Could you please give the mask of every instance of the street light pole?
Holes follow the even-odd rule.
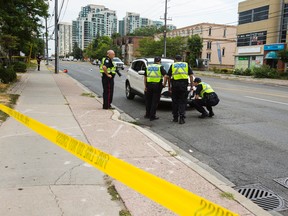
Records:
[[[55,19],[55,27],[54,25],[55,29],[54,31],[55,35],[55,73],[57,74],[59,70],[59,54],[58,56],[59,52],[58,39],[58,0],[55,0],[55,15],[54,13]]]

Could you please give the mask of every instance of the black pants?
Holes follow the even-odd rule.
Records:
[[[103,109],[108,109],[112,106],[111,105],[113,99],[114,85],[114,76],[111,78],[107,77],[104,73],[102,76],[103,95]]]
[[[203,99],[196,99],[192,101],[193,105],[197,111],[198,111],[203,114],[203,113],[207,113],[208,112],[204,109],[204,105],[206,107],[210,114],[211,113],[213,112],[212,107],[212,106],[207,105],[206,101]]]
[[[176,86],[174,83],[174,88],[172,85],[172,110],[173,118],[176,119],[180,116],[180,118],[181,118],[185,117],[185,113],[187,102],[187,95],[188,97],[187,88],[187,84],[183,83],[183,86]]]
[[[152,118],[156,116],[156,111],[160,100],[162,88],[162,82],[160,83],[147,83],[147,90],[145,94],[146,113],[146,116],[150,118]]]

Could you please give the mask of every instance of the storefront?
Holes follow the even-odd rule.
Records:
[[[238,47],[237,50],[237,54],[235,57],[235,68],[239,69],[243,68],[242,69],[257,67],[261,66],[263,63],[263,57],[262,46],[255,46],[251,47]]]
[[[283,72],[285,69],[285,63],[281,61],[278,55],[278,52],[286,49],[286,44],[282,43],[280,44],[274,44],[264,45],[264,64],[276,69]]]

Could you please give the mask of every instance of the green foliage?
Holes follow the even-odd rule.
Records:
[[[94,39],[84,51],[85,58],[86,57],[93,59],[101,59],[105,56],[107,55],[107,51],[111,49],[114,50],[116,56],[120,56],[121,54],[121,49],[114,45],[112,40],[110,37],[106,36],[101,36],[103,37],[98,37]]]
[[[192,35],[192,36],[188,38],[187,45],[188,50],[190,53],[188,57],[188,63],[193,67],[197,67],[196,59],[198,59],[200,58],[200,54],[202,50],[203,46],[203,42],[202,38],[198,35]]]
[[[152,26],[147,26],[135,29],[133,33],[128,35],[133,36],[155,36],[153,35],[158,34],[164,32],[164,26],[163,26],[159,28],[156,27],[158,26],[156,26],[150,25]]]
[[[23,62],[16,62],[15,64],[14,62],[13,68],[15,72],[26,72],[27,70],[27,65]]]
[[[77,43],[74,43],[73,48],[72,54],[74,58],[78,59],[82,59],[83,57],[83,51],[79,48]]]
[[[145,38],[144,38],[139,41],[139,47],[138,51],[139,51],[141,56],[161,56],[164,52],[164,40],[162,37],[160,41],[155,41],[151,38],[149,37]],[[175,57],[175,55],[183,53],[185,49],[185,42],[182,37],[178,36],[178,37],[171,38],[167,38],[166,43],[166,56],[171,58]]]
[[[272,68],[271,68],[267,65],[263,65],[260,67],[255,67],[253,70],[253,74],[255,78],[278,78],[279,76],[279,75],[276,69]]]
[[[5,84],[7,84],[16,80],[17,78],[16,72],[14,71],[13,67],[9,66],[10,67],[4,67],[2,64],[0,67],[0,81]]]
[[[288,63],[288,50],[282,50],[278,52],[278,56],[280,57],[280,60],[286,63]]]
[[[11,42],[7,52],[8,56],[12,56],[12,52],[17,51],[24,50],[27,55],[29,50],[32,44],[34,48],[38,45],[37,41],[35,42],[40,35],[41,29],[42,28],[41,17],[48,17],[48,4],[43,0],[22,0],[4,1],[2,0],[0,10],[0,29],[1,35],[8,36],[10,35],[14,41],[12,46]],[[0,45],[3,46],[6,42],[4,38],[0,39]]]

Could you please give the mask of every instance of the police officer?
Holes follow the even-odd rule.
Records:
[[[155,57],[154,60],[154,64],[148,65],[144,76],[145,94],[146,111],[145,118],[150,118],[150,121],[156,120],[160,118],[156,116],[156,111],[160,100],[162,88],[166,85],[167,79],[167,77],[166,72],[164,68],[161,64],[161,58],[159,57]],[[164,78],[164,85],[163,82],[163,76]]]
[[[113,50],[108,50],[107,52],[107,56],[103,58],[100,67],[100,72],[102,75],[103,96],[103,109],[114,109],[111,105],[113,99],[114,85],[114,79],[116,72],[116,68],[113,63],[112,60],[115,56],[115,54]]]
[[[212,107],[213,106],[217,105],[219,101],[219,99],[217,95],[210,85],[201,81],[201,79],[197,77],[197,78],[194,79],[194,86],[196,86],[195,98],[196,99],[192,101],[194,106],[201,114],[199,117],[200,118],[213,117],[214,115],[214,113]],[[203,106],[207,106],[206,107],[209,112],[209,115],[207,112],[204,108]],[[201,96],[201,100],[200,98]]]
[[[182,58],[180,55],[176,55],[175,58],[175,63],[172,64],[169,69],[168,73],[169,79],[172,81],[168,82],[169,90],[172,94],[172,106],[173,122],[178,122],[178,117],[179,119],[179,124],[184,124],[185,122],[185,111],[187,103],[187,91],[188,83],[189,85],[188,79],[190,79],[191,88],[192,86],[193,78],[193,74],[192,70],[188,65],[188,63],[184,62],[182,62]],[[172,87],[171,89],[171,85],[172,83]]]
[[[37,63],[38,67],[38,71],[40,71],[40,65],[42,58],[41,54],[39,52],[36,56]]]

